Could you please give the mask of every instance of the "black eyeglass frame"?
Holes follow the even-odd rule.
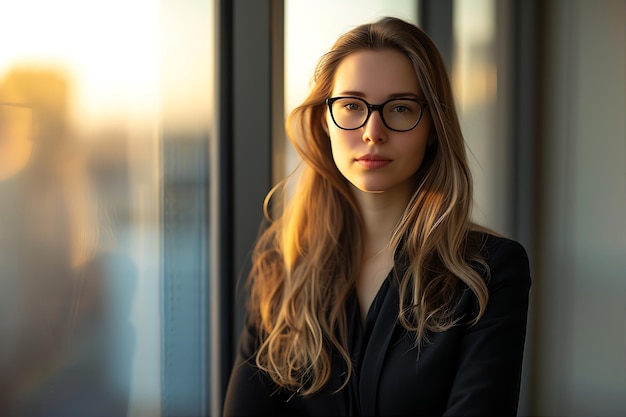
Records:
[[[332,97],[325,100],[332,119],[337,127],[343,130],[357,130],[364,126],[368,121],[373,111],[378,111],[385,127],[393,131],[400,132],[406,132],[415,128],[421,120],[428,104],[424,99],[398,97],[389,99],[381,104],[371,104],[362,98],[351,96],[339,96],[337,97]],[[401,130],[390,127],[384,117],[383,108],[389,103],[397,100],[406,100],[414,102],[418,104],[420,108],[420,114],[413,126],[407,129],[403,129]],[[362,124],[357,127],[351,128],[346,128],[339,125],[335,119],[332,108],[333,103],[341,99],[355,99],[364,103],[368,109],[368,113]]]

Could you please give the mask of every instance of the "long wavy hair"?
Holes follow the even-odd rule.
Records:
[[[362,232],[364,223],[348,183],[334,164],[329,141],[322,124],[326,112],[325,99],[330,96],[337,67],[345,57],[357,51],[391,49],[402,52],[410,59],[427,102],[435,134],[422,165],[416,174],[413,195],[392,237],[400,297],[399,323],[413,334],[418,347],[427,342],[429,333],[444,331],[459,323],[452,316],[462,290],[467,287],[475,294],[479,307],[477,316],[469,319],[469,326],[480,319],[488,301],[487,285],[479,272],[488,270],[480,255],[480,244],[471,244],[470,231],[478,227],[471,222],[472,184],[464,143],[444,62],[432,40],[418,27],[396,18],[383,18],[375,22],[359,26],[340,37],[328,53],[322,56],[316,68],[312,90],[306,100],[291,113],[287,121],[287,135],[303,161],[297,183],[286,192],[285,181],[268,193],[265,204],[268,223],[260,234],[253,252],[250,276],[250,317],[256,320],[261,340],[256,356],[256,365],[266,372],[280,388],[296,391],[305,396],[315,393],[326,385],[332,372],[332,351],[338,352],[348,368],[342,387],[347,383],[352,372],[352,362],[347,347],[346,299],[354,289],[359,266],[363,258]],[[269,218],[269,205],[274,196],[287,195],[284,207],[275,219]]]

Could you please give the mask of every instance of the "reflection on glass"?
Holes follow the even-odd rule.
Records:
[[[506,100],[506,80],[497,77],[506,74],[506,68],[499,67],[507,61],[500,46],[507,43],[506,33],[499,29],[506,24],[498,25],[497,16],[498,7],[506,7],[505,2],[499,3],[494,0],[457,0],[453,3],[454,54],[452,80],[459,106],[462,129],[470,150],[470,164],[474,178],[474,214],[478,222],[508,233],[510,232],[510,199],[508,194],[510,173],[509,152],[510,135],[508,129],[509,106]]]
[[[102,414],[125,415],[128,405],[128,389],[133,333],[129,320],[129,305],[134,278],[131,265],[123,259],[114,259],[98,250],[99,226],[97,204],[90,181],[85,152],[73,137],[67,124],[68,81],[63,74],[47,69],[14,68],[0,82],[0,147],[3,163],[0,172],[0,280],[0,332],[2,339],[0,354],[0,415],[41,416],[62,413],[69,415],[91,415],[95,403]],[[126,300],[116,300],[115,309],[111,309],[110,290],[114,277],[107,274],[107,268],[112,263],[129,265],[123,280],[129,292]],[[114,359],[118,366],[109,366]]]
[[[22,170],[29,161],[32,149],[32,129],[33,125],[32,116],[32,109],[27,105],[20,103],[0,102],[0,181],[7,179]]]
[[[110,416],[157,417],[162,414],[186,415],[197,403],[182,395],[194,390],[187,381],[201,371],[189,366],[190,361],[204,362],[203,352],[185,357],[202,333],[187,320],[177,320],[178,307],[188,301],[180,293],[204,294],[196,288],[208,277],[196,271],[197,264],[206,263],[203,229],[188,227],[191,218],[182,210],[163,209],[164,200],[188,208],[181,196],[204,196],[207,190],[208,138],[210,133],[213,71],[213,1],[195,2],[159,0],[88,2],[77,0],[19,0],[2,5],[1,16],[0,88],[0,415],[83,417],[102,415]],[[169,277],[172,287],[163,286],[165,220],[168,232],[187,246],[179,245],[172,257],[183,278]],[[192,179],[163,171],[166,159],[180,169],[199,166]],[[195,151],[164,157],[162,149],[183,149],[191,141]],[[161,302],[174,299],[179,303],[165,313]],[[193,211],[197,218],[208,218],[204,205]],[[204,310],[197,307],[193,318],[201,322]],[[180,392],[163,390],[180,382]],[[193,266],[184,256],[195,250]],[[187,378],[173,380],[172,370]],[[167,323],[170,333],[161,333]],[[163,347],[177,349],[174,355]]]

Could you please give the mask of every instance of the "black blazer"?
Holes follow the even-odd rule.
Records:
[[[388,277],[373,302],[364,325],[361,325],[356,294],[347,303],[350,334],[350,350],[354,363],[354,371],[348,386],[336,393],[345,377],[345,365],[336,354],[334,362],[334,372],[325,389],[305,399],[296,393],[278,389],[265,374],[257,369],[254,363],[254,353],[258,346],[257,330],[248,321],[241,335],[236,361],[228,386],[224,407],[224,416],[302,416],[385,415],[389,416],[448,415],[515,415],[517,411],[531,278],[528,259],[524,248],[514,241],[485,234],[483,253],[491,271],[488,286],[490,297],[485,314],[475,326],[459,325],[445,332],[429,334],[430,342],[417,351],[411,336],[397,321],[399,306],[398,288],[394,280]],[[478,305],[472,292],[466,288],[454,316],[466,319],[475,317]]]

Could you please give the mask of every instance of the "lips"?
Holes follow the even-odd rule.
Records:
[[[366,168],[371,169],[381,168],[389,164],[391,160],[381,156],[377,155],[368,154],[360,157],[356,159],[357,163]]]

